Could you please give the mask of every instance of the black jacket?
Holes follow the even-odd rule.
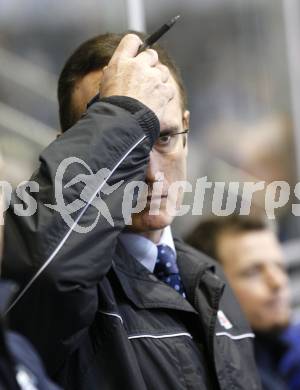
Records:
[[[7,307],[15,289],[15,286],[9,282],[0,281],[0,390],[24,390],[28,389],[35,390],[60,390],[57,386],[52,383],[46,375],[42,364],[39,358],[29,342],[18,334],[6,330],[3,322],[2,316]]]
[[[255,356],[259,374],[260,374],[263,390],[288,390],[288,377],[285,378],[280,369],[280,362],[283,357],[287,353],[288,349],[284,342],[280,338],[280,332],[258,333],[256,331],[256,337],[254,345]],[[298,385],[293,389],[299,389]],[[287,370],[291,372],[293,370]],[[298,356],[298,361],[300,356]]]
[[[180,242],[176,242],[178,263],[188,299],[184,299],[174,290],[159,280],[125,251],[117,237],[125,226],[122,216],[122,196],[126,185],[133,180],[144,180],[150,150],[159,133],[159,124],[155,115],[139,102],[129,98],[111,97],[94,104],[77,124],[49,146],[41,155],[41,165],[33,179],[40,183],[40,191],[34,195],[38,203],[38,212],[30,217],[16,217],[11,208],[7,215],[3,274],[24,285],[57,248],[63,237],[67,238],[55,256],[54,260],[36,280],[10,313],[12,326],[28,336],[42,355],[51,375],[68,389],[117,389],[124,388],[132,390],[156,389],[260,389],[253,357],[251,332],[229,288],[224,286],[223,275],[213,261]],[[95,174],[101,168],[108,168],[112,173],[107,181],[111,186],[123,179],[123,184],[111,194],[101,196],[108,206],[114,221],[113,227],[102,216],[93,230],[86,234],[73,231],[68,237],[69,228],[59,213],[44,204],[56,204],[54,193],[55,175],[60,162],[71,155],[84,160]],[[66,205],[78,199],[85,187],[82,182],[63,189]],[[64,186],[78,174],[89,175],[88,169],[78,162],[67,168],[63,180]],[[87,227],[94,221],[98,211],[94,204],[87,209],[80,221],[81,225]],[[231,321],[222,326],[217,317],[218,309]],[[79,210],[71,215],[75,221],[79,214]]]

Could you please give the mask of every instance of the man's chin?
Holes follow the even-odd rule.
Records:
[[[132,214],[132,224],[127,226],[127,229],[137,233],[141,233],[151,231],[161,230],[168,226],[173,222],[173,218],[166,213],[162,212],[158,215],[150,215],[146,213]]]
[[[286,316],[283,318],[273,319],[273,321],[266,322],[265,324],[261,324],[260,326],[253,326],[254,330],[260,333],[267,333],[274,334],[279,333],[285,329],[290,325],[290,316]]]

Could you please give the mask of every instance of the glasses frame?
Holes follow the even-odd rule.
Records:
[[[167,132],[163,134],[159,135],[158,139],[159,138],[160,138],[168,136],[173,136],[183,134],[187,134],[189,133],[189,129],[187,129],[181,132],[171,133],[173,132],[167,133]]]
[[[190,129],[186,129],[186,130],[179,132],[174,133],[170,132],[169,133],[167,132],[160,135],[157,140],[164,137],[171,137],[176,136],[182,134],[188,134],[189,130]],[[162,152],[162,151],[157,149],[154,143],[153,149],[158,153],[168,155],[173,153],[173,151],[167,152]]]

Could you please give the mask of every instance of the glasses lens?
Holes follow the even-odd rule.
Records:
[[[180,144],[180,141],[182,137],[186,137],[186,132],[183,132],[179,133],[162,135],[159,137],[154,146],[155,150],[162,154],[167,154],[175,152],[178,148]]]

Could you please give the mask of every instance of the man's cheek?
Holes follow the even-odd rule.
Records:
[[[181,188],[179,188],[176,198],[175,197],[174,201],[176,205],[176,209],[179,210],[180,206],[182,205],[184,194],[184,190],[181,186]]]

